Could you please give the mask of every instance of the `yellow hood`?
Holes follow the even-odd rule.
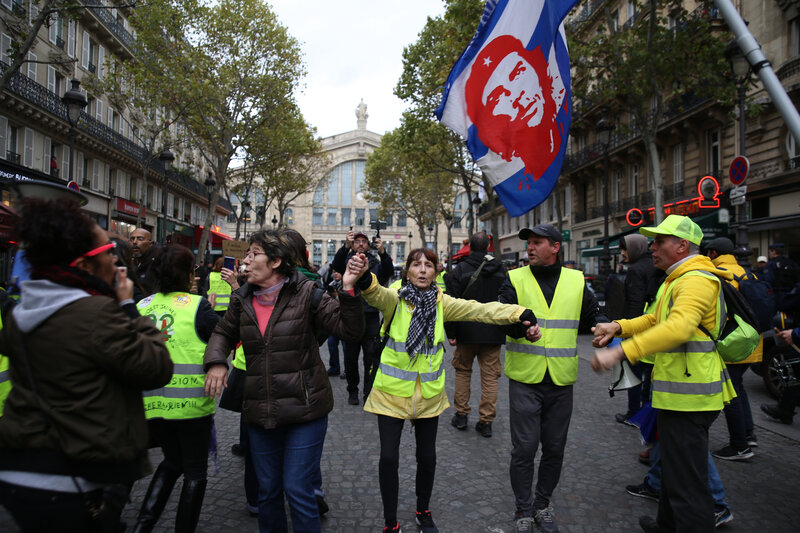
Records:
[[[669,282],[674,280],[687,272],[697,270],[703,270],[709,272],[729,281],[734,277],[731,271],[717,268],[707,256],[697,255],[688,259],[676,268],[672,273],[668,275],[665,281]]]

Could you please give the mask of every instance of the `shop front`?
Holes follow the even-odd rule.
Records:
[[[145,208],[136,203],[117,197],[113,203],[114,208],[111,212],[111,217],[109,231],[124,238],[128,238],[131,232],[136,229],[137,217],[141,226],[145,229],[152,232],[153,228],[141,223],[145,218]]]
[[[235,240],[232,236],[222,233],[220,226],[212,226],[209,235],[207,250],[209,250],[211,255],[222,255],[222,242],[225,240]],[[194,252],[198,253],[198,248],[204,227],[202,226],[196,226],[194,230],[194,240],[193,244]]]

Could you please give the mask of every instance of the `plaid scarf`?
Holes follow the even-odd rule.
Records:
[[[50,265],[48,266],[32,268],[31,275],[31,279],[45,279],[61,285],[80,289],[92,295],[99,296],[106,296],[116,300],[116,295],[114,291],[107,283],[83,270],[78,268],[65,266]]]
[[[438,292],[435,285],[423,292],[410,283],[401,287],[398,292],[398,296],[414,307],[406,343],[406,352],[412,360],[416,356],[417,352],[424,344],[426,337],[431,344],[433,343],[436,319],[437,299]]]

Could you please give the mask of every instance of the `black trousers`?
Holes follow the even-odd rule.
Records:
[[[662,474],[662,485],[657,520],[660,526],[668,531],[703,533],[712,533],[715,529],[714,502],[708,487],[708,431],[720,411],[701,411],[687,412],[659,409],[657,421],[661,448]]]
[[[25,487],[10,484],[0,481],[0,502],[12,516],[22,532],[27,533],[45,533],[55,531],[73,533],[84,533],[91,530],[93,526],[87,505],[87,500],[96,506],[100,506],[103,496],[103,489],[83,493],[69,493]],[[119,512],[116,516],[117,524],[119,519]],[[121,505],[119,511],[123,510]]]
[[[172,471],[183,474],[186,480],[205,480],[207,476],[207,468],[208,452],[211,434],[212,416],[201,417],[201,418],[182,420],[151,419],[147,422],[152,437],[162,449],[164,456],[163,465]]]
[[[344,359],[348,393],[357,392],[360,381],[358,364],[359,354],[363,350],[363,365],[364,379],[363,394],[365,398],[369,395],[380,360],[379,346],[380,321],[378,313],[365,313],[365,328],[364,333],[360,341],[346,341],[345,346],[345,357]]]
[[[384,511],[385,524],[393,526],[397,523],[397,511],[399,487],[399,448],[405,420],[378,414],[378,423],[380,443],[379,481]],[[424,511],[429,509],[435,474],[436,460],[436,452],[435,445],[438,427],[438,417],[412,420],[416,442],[416,460],[417,464],[416,483],[417,511]]]

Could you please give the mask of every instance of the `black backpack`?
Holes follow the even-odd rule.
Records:
[[[756,321],[755,329],[761,333],[772,330],[772,321],[777,309],[776,301],[772,286],[768,282],[758,279],[749,269],[745,269],[745,275],[741,276],[734,276],[734,278],[739,284],[739,291],[742,295],[752,311]]]

